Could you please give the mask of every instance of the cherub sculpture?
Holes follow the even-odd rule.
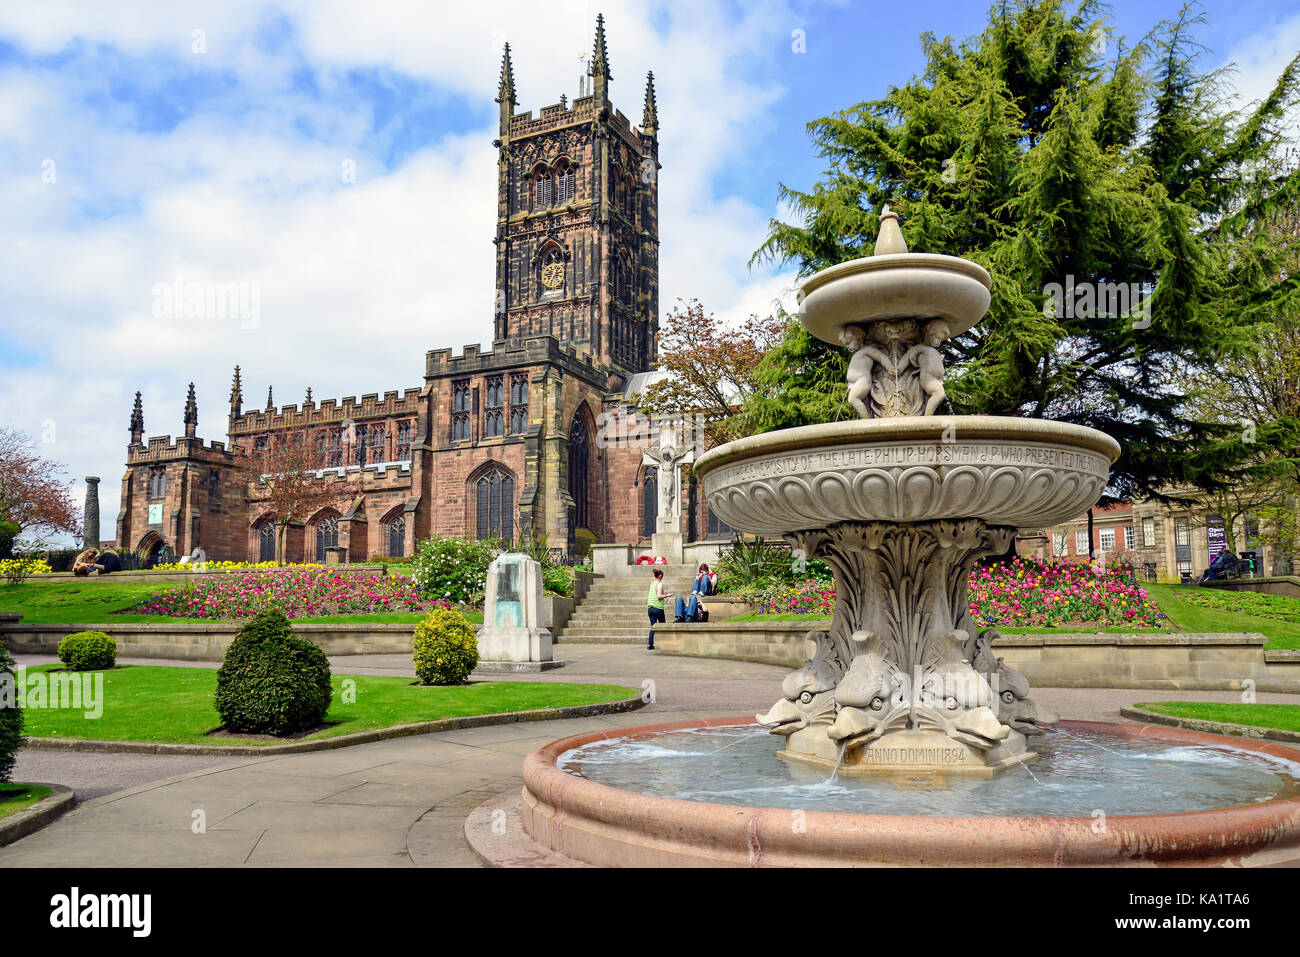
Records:
[[[926,323],[921,342],[911,347],[904,356],[900,365],[914,363],[918,371],[921,390],[928,397],[923,412],[924,416],[934,415],[946,396],[943,384],[944,364],[937,347],[950,336],[950,327],[944,320],[936,319]]]
[[[890,359],[879,349],[867,344],[866,332],[859,326],[849,325],[840,332],[841,343],[854,351],[847,370],[848,400],[861,418],[871,418],[872,414],[867,404],[867,398],[872,388],[872,371],[875,363],[888,364]]]

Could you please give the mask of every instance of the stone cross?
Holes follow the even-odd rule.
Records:
[[[658,467],[658,509],[656,530],[660,532],[674,532],[680,530],[681,499],[678,491],[681,465],[693,462],[695,457],[693,448],[678,448],[676,433],[668,428],[661,433],[658,446],[643,451],[643,463]]]

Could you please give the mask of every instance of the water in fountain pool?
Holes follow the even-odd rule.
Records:
[[[734,805],[859,813],[946,816],[1032,816],[1087,817],[1100,808],[1107,816],[1204,810],[1259,802],[1300,792],[1300,764],[1225,746],[1187,745],[1149,738],[1124,738],[1092,730],[1057,730],[1033,742],[1040,759],[1031,767],[1012,768],[991,779],[934,776],[844,777],[777,757],[785,741],[752,724],[671,731],[648,736],[607,739],[567,751],[557,762],[561,769],[611,787],[663,797]]]

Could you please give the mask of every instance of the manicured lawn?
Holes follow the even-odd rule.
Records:
[[[0,584],[0,612],[20,612],[25,622],[42,623],[105,623],[115,621],[159,621],[156,616],[113,614],[173,585],[168,583],[120,583],[109,580],[45,582],[30,579],[17,585]]]
[[[247,744],[270,745],[281,741],[206,734],[220,725],[213,703],[216,684],[216,669],[161,666],[133,666],[102,672],[85,672],[81,674],[103,676],[101,717],[87,718],[82,710],[28,707],[24,712],[26,734],[33,737],[83,738],[219,745]],[[587,704],[624,699],[640,693],[638,689],[614,685],[547,682],[475,681],[468,685],[451,687],[420,686],[407,677],[333,675],[334,699],[326,720],[338,723],[297,740],[313,740],[366,730],[451,717]],[[345,698],[345,682],[354,682],[355,698],[349,703]],[[56,666],[44,666],[28,670],[29,688],[32,675]]]
[[[1216,703],[1212,702],[1158,702],[1138,704],[1140,708],[1171,716],[1293,731],[1300,731],[1300,705]]]
[[[20,612],[27,623],[87,623],[110,624],[116,622],[162,623],[191,622],[196,620],[119,612],[160,591],[173,587],[176,583],[121,583],[108,580],[42,582],[34,578],[16,585],[0,584],[0,612]],[[342,615],[299,618],[293,620],[310,623],[416,623],[425,616],[419,612],[396,612],[367,615]],[[465,615],[471,622],[482,623],[482,611],[471,611]]]
[[[1151,598],[1168,617],[1176,632],[1259,632],[1268,638],[1267,648],[1277,650],[1300,648],[1300,623],[1249,614],[1243,609],[1265,604],[1271,609],[1277,607],[1278,603],[1236,602],[1232,600],[1242,593],[1212,592],[1211,599],[1229,606],[1224,608],[1204,607],[1186,599],[1190,595],[1202,601],[1209,590],[1192,586],[1151,583],[1142,583]],[[1029,628],[1000,627],[1002,634],[1045,634],[1079,632],[1096,633],[1132,633],[1147,630],[1131,626],[1103,626],[1088,624],[1077,627]],[[750,621],[768,622],[785,621],[830,621],[827,617],[815,614],[787,615],[761,615],[752,613],[726,619],[739,622]],[[1290,608],[1283,605],[1284,612]]]
[[[29,807],[37,802],[50,795],[51,789],[47,787],[18,784],[0,784],[0,819]]]

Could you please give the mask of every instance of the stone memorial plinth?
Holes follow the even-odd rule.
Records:
[[[543,626],[543,582],[540,564],[525,554],[503,552],[488,567],[483,625],[478,631],[479,671],[536,672],[561,667],[564,663],[553,658],[551,631]]]

